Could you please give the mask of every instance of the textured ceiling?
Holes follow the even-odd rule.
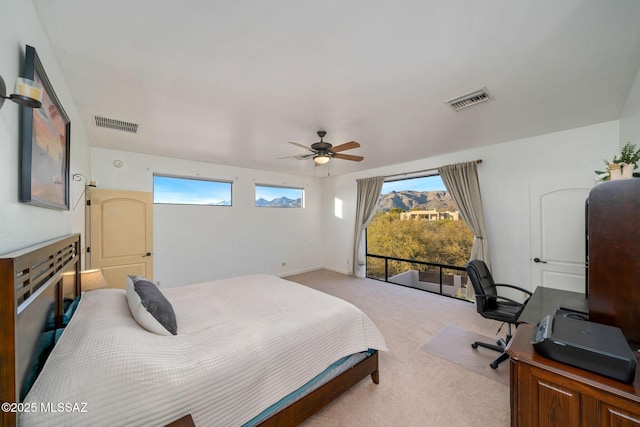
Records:
[[[512,0],[280,1],[247,0],[238,2],[154,0],[33,0],[93,146],[304,175],[341,174],[617,119],[640,66],[640,0]],[[366,157],[359,163],[336,159],[314,171],[313,160],[277,159],[305,152],[287,141],[308,145],[319,140],[316,130],[327,130],[325,140],[335,145],[356,139],[362,147],[344,153]],[[444,101],[485,87],[494,99],[456,113]],[[94,114],[140,124],[136,134],[95,127]]]

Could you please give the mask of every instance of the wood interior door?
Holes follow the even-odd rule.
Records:
[[[153,280],[153,245],[152,212],[153,204],[151,192],[143,192],[95,189],[91,189],[89,196],[89,210],[90,232],[87,258],[90,268],[101,268],[109,288],[126,288],[126,275],[131,274],[143,276]]]

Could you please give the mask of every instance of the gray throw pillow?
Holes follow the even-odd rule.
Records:
[[[177,324],[174,311],[170,303],[155,284],[142,276],[129,275],[127,278],[127,298],[129,307],[133,316],[140,326],[149,331],[161,335],[177,335]]]

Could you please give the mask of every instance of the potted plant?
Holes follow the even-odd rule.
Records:
[[[595,171],[601,181],[620,179],[625,178],[640,177],[640,174],[633,171],[637,168],[640,160],[640,149],[636,149],[636,145],[629,142],[622,148],[620,155],[615,155],[612,161],[604,160],[604,161],[607,166],[607,171]]]

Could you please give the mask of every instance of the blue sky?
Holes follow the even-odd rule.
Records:
[[[389,182],[384,182],[381,193],[386,194],[392,191],[401,191],[405,190],[422,191],[446,191],[446,188],[439,175],[432,176],[406,179]]]
[[[208,205],[224,203],[229,206],[231,200],[231,183],[205,180],[158,176],[154,176],[154,203],[181,204],[191,204]],[[418,191],[447,191],[439,175],[426,177],[405,179],[383,183],[382,194],[397,191],[409,190]],[[295,188],[273,187],[256,185],[256,200],[262,198],[268,201],[284,196],[294,200],[302,197],[304,190]]]
[[[220,204],[227,201],[226,205],[230,205],[231,201],[231,183],[214,181],[158,176],[154,176],[154,203],[187,204],[199,204],[203,205]]]
[[[229,205],[231,201],[232,184],[227,182],[159,176],[154,176],[154,203],[179,204],[192,204],[205,205],[222,204]],[[276,187],[262,186],[256,185],[256,200],[262,198],[268,201],[284,196],[294,200],[302,198],[303,193],[303,189]]]

